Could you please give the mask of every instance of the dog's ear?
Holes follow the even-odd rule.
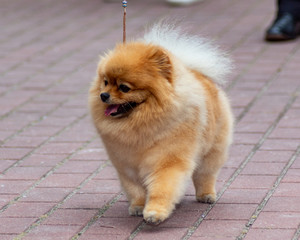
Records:
[[[162,49],[155,47],[153,47],[149,53],[148,58],[150,63],[158,69],[162,76],[168,80],[170,83],[172,80],[172,65],[169,57],[166,52],[165,53]]]

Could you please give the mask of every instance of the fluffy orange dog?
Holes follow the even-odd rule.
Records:
[[[104,143],[110,158],[118,173],[122,185],[130,202],[129,211],[130,215],[142,215],[148,223],[157,224],[169,217],[184,192],[186,180],[192,177],[196,191],[196,199],[201,202],[212,203],[216,200],[215,184],[218,172],[226,160],[228,148],[232,140],[232,131],[233,119],[228,100],[225,94],[215,83],[223,80],[225,75],[231,70],[230,60],[211,44],[202,39],[184,34],[179,30],[167,24],[155,25],[150,32],[145,35],[143,39],[118,45],[101,59],[97,72],[97,76],[90,89],[89,104],[94,123]]]

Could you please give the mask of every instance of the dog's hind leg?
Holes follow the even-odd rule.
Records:
[[[193,174],[193,181],[195,188],[197,201],[207,203],[214,203],[216,200],[216,193],[215,186],[217,177],[220,169],[225,161],[227,157],[227,151],[218,149],[212,149],[202,160],[198,167],[195,170]]]

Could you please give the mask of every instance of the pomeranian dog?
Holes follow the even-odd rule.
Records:
[[[226,74],[232,69],[230,59],[212,44],[204,39],[186,34],[176,27],[165,23],[155,25],[142,39],[118,45],[101,58],[97,71],[97,75],[91,86],[89,94],[89,105],[94,124],[103,141],[111,161],[117,171],[120,181],[129,201],[129,214],[136,216],[142,215],[147,223],[158,224],[168,218],[184,193],[187,178],[192,177],[196,193],[196,198],[199,202],[212,203],[216,200],[215,184],[218,173],[227,158],[228,148],[232,141],[233,118],[228,99],[217,83],[222,83]]]

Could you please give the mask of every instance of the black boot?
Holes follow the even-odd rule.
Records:
[[[282,41],[294,39],[299,35],[299,22],[296,21],[292,14],[288,13],[284,13],[279,15],[278,15],[271,27],[267,30],[265,38],[268,41]]]

